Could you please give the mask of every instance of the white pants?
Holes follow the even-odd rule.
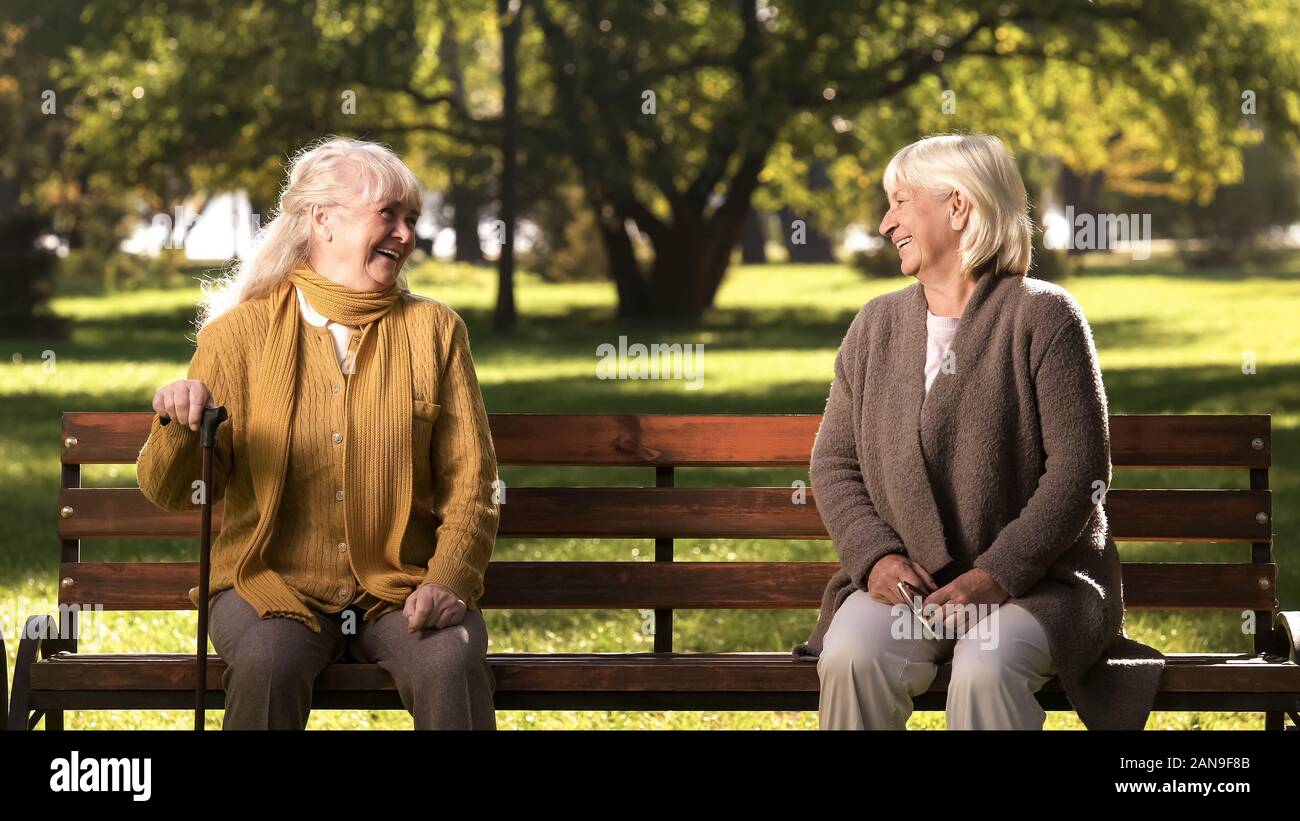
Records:
[[[952,671],[947,693],[946,712],[948,729],[1041,729],[1046,716],[1034,695],[1056,672],[1046,636],[1038,622],[1023,608],[1009,602],[996,607],[966,634],[955,638],[931,638],[919,632],[919,621],[910,615],[900,618],[899,610],[871,599],[866,592],[857,589],[847,598],[829,625],[817,666],[821,687],[819,716],[821,729],[904,729],[912,710],[912,698],[929,690],[940,665],[951,653]]]

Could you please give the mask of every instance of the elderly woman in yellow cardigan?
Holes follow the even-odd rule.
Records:
[[[204,406],[225,405],[232,416],[219,432],[211,498],[225,500],[222,528],[212,547],[210,636],[226,664],[224,728],[305,728],[315,678],[326,665],[346,654],[389,670],[417,729],[495,729],[493,676],[486,662],[487,633],[478,605],[500,515],[492,493],[497,464],[464,322],[447,304],[411,293],[401,270],[413,248],[422,190],[414,174],[387,147],[337,138],[306,149],[292,161],[277,214],[264,231],[255,254],[205,294],[189,377],[160,388],[152,401],[156,416],[136,469],[145,497],[169,511],[193,510],[200,467],[197,426]]]

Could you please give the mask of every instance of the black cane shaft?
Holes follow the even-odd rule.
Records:
[[[204,730],[206,693],[211,537],[212,489],[212,450],[216,446],[218,426],[227,418],[226,408],[221,406],[213,408],[205,408],[201,425],[202,468],[199,582],[198,589],[198,629],[196,653],[195,731]]]
[[[204,729],[206,690],[208,627],[208,604],[210,569],[211,507],[207,497],[211,485],[211,448],[205,447],[202,453],[202,483],[203,503],[201,511],[201,529],[200,534],[201,548],[199,572],[198,610],[198,629],[196,653],[197,672],[195,715],[195,730]]]

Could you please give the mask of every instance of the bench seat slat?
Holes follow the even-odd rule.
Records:
[[[481,606],[492,609],[789,609],[818,607],[825,585],[838,566],[832,562],[625,562],[494,562],[489,564]],[[1129,563],[1123,565],[1126,608],[1133,610],[1176,610],[1193,609],[1274,610],[1277,565],[1256,563]],[[198,583],[198,563],[79,563],[62,563],[59,578],[73,580],[60,586],[60,604],[115,610],[193,610],[186,592]]]
[[[499,529],[501,538],[730,538],[827,539],[827,533],[815,507],[815,492],[808,489],[804,505],[793,502],[791,488],[615,488],[508,488]],[[1107,493],[1105,507],[1115,539],[1123,541],[1153,541],[1258,542],[1271,540],[1271,496],[1268,490],[1119,490]],[[193,538],[199,530],[199,509],[183,513],[166,512],[152,504],[138,488],[72,488],[59,491],[59,506],[72,512],[57,519],[60,539],[135,538]],[[224,501],[213,505],[213,533],[219,532]]]
[[[818,692],[819,686],[815,663],[795,661],[788,653],[736,653],[594,654],[590,653],[502,654],[488,654],[499,692],[661,691]],[[187,654],[62,654],[35,663],[30,677],[34,691],[194,690],[194,658]],[[1170,654],[1162,683],[1162,692],[1216,693],[1221,692],[1300,693],[1300,666],[1283,659],[1239,654]],[[395,690],[391,676],[378,665],[335,661],[317,678],[316,691]],[[208,689],[220,692],[225,663],[217,654],[208,654]],[[930,691],[946,691],[951,666],[944,664]],[[1059,692],[1059,682],[1053,678],[1044,689]]]

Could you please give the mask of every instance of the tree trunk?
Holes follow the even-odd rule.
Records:
[[[829,237],[818,231],[809,215],[800,214],[787,209],[781,209],[782,229],[782,241],[787,248],[790,263],[811,264],[835,263],[833,243]],[[823,190],[831,185],[824,161],[815,161],[808,171],[808,189],[813,192]],[[794,220],[803,220],[801,243],[795,242]]]
[[[780,210],[782,241],[789,255],[789,262],[803,264],[817,264],[834,263],[833,245],[830,238],[818,231],[810,218],[806,215],[799,214],[787,208]],[[795,241],[795,220],[803,220],[801,243]]]
[[[744,220],[743,214],[720,213],[712,219],[696,218],[678,219],[667,236],[657,244],[650,279],[653,315],[694,321],[699,319],[713,304],[730,262],[731,254],[739,239]]]
[[[457,175],[453,175],[453,181],[447,196],[452,210],[452,225],[455,236],[455,261],[476,264],[483,264],[484,260],[478,232],[479,220],[479,210],[482,204],[482,198],[479,192],[470,187]]]
[[[1099,214],[1099,202],[1103,175],[1099,172],[1081,175],[1073,171],[1069,166],[1062,163],[1060,176],[1061,204],[1063,209],[1072,205],[1074,214]],[[1071,242],[1066,255],[1073,256],[1085,253],[1087,249],[1077,249]],[[1075,226],[1071,225],[1067,228],[1072,234],[1075,230]]]
[[[711,214],[706,212],[706,204],[679,197],[671,202],[672,222],[660,224],[649,234],[656,254],[647,278],[642,275],[625,227],[626,217],[611,205],[593,202],[610,262],[610,274],[615,281],[619,299],[618,317],[658,317],[696,321],[713,305],[737,244],[770,146],[770,142],[745,156],[729,184],[725,200]]]
[[[615,277],[619,290],[619,316],[658,317],[696,321],[713,305],[741,234],[754,185],[742,183],[733,188],[732,194],[745,198],[719,208],[712,216],[681,204],[673,210],[673,221],[654,240],[654,261],[650,268],[649,283],[638,275],[636,281],[640,287],[626,287]],[[630,253],[632,247],[629,242],[622,253]]]
[[[478,233],[479,214],[484,198],[482,192],[468,182],[465,172],[455,170],[457,163],[453,162],[453,167],[447,199],[452,212],[452,226],[455,237],[455,261],[482,264],[484,260]],[[463,105],[465,96],[463,70],[461,63],[456,20],[449,17],[442,33],[438,48],[439,59],[445,66],[452,86],[451,97],[459,105]],[[506,63],[514,59],[509,53],[514,46],[503,42],[503,85],[513,81],[506,75]],[[507,32],[509,24],[505,17],[505,11],[499,3],[498,7],[503,34]]]
[[[766,264],[768,260],[766,255],[765,216],[760,214],[756,209],[751,208],[747,213],[742,228],[741,239],[742,263],[747,264]]]
[[[501,333],[513,330],[517,324],[517,312],[514,289],[514,245],[516,202],[516,159],[518,128],[518,82],[517,49],[521,26],[522,1],[512,12],[506,0],[498,0],[497,10],[502,34],[503,125],[501,146],[503,159],[500,195],[501,217],[505,225],[503,242],[498,261],[498,293],[494,316],[494,328]],[[455,219],[459,222],[467,210],[457,207]],[[458,233],[457,252],[458,258],[462,247]],[[473,247],[478,248],[476,225]]]
[[[0,244],[7,252],[0,257],[0,320],[8,336],[19,339],[44,338],[66,339],[70,336],[71,326],[67,320],[52,313],[49,308],[49,300],[53,297],[56,256],[35,244],[39,236],[51,229],[47,216],[19,210],[18,185],[0,183]]]
[[[595,206],[598,222],[598,228],[607,257],[610,277],[614,281],[617,295],[617,318],[637,318],[651,316],[654,312],[650,296],[650,290],[642,272],[624,222],[616,217],[607,218],[602,215],[603,208]]]

